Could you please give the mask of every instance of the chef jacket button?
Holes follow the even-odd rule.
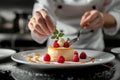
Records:
[[[89,31],[93,33],[95,31],[93,30]]]
[[[60,30],[60,32],[63,32],[63,30]]]
[[[94,5],[91,7],[94,9],[96,9],[96,6]]]
[[[62,9],[62,5],[58,5],[57,7],[58,9]]]

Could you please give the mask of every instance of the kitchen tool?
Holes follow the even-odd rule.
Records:
[[[69,44],[70,42],[70,46],[71,45],[77,41],[79,40],[80,34],[82,30],[82,28],[78,33],[76,38],[75,38],[71,40],[70,40]]]

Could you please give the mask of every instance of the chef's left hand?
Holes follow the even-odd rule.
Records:
[[[104,19],[102,13],[97,10],[93,10],[86,12],[82,17],[80,23],[81,27],[86,28],[84,29],[95,30],[99,28],[102,28],[104,24]]]

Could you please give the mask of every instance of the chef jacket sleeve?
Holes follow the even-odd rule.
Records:
[[[107,29],[105,28],[103,29],[105,33],[105,34],[113,36],[111,35],[114,35],[119,31],[120,27],[120,7],[119,3],[120,5],[120,0],[105,0],[110,2],[107,4],[106,3],[106,7],[105,12],[107,12],[113,16],[115,18],[116,22],[116,26],[112,28]]]
[[[37,0],[37,2],[35,2],[33,9],[33,13],[36,11],[43,9],[45,9],[49,15],[54,25],[56,25],[56,19],[55,21],[56,18],[54,13],[55,11],[54,12],[55,8],[54,3],[52,1],[54,0]],[[45,42],[48,38],[50,36],[46,37],[41,37],[36,34],[32,32],[31,31],[31,35],[33,39],[34,40],[39,43],[41,44]]]

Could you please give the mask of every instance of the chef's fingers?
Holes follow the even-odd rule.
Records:
[[[53,33],[55,29],[55,26],[52,21],[48,15],[48,13],[43,9],[41,10],[40,11],[40,12],[43,17],[45,21],[47,26],[51,33]]]
[[[32,33],[35,29],[34,26],[36,22],[35,21],[33,17],[32,17],[29,22],[28,25],[28,26],[31,32],[32,30]]]
[[[94,28],[92,29],[95,29],[102,28],[104,24],[104,20],[102,16],[101,17],[100,13],[98,17],[95,18],[97,19],[95,19],[88,24],[89,25],[92,27]],[[95,26],[100,23],[101,23],[101,26],[97,27],[99,26]]]
[[[86,24],[84,20],[90,15],[90,12],[86,12],[82,17],[80,23],[81,27],[87,26],[86,25]]]
[[[90,14],[90,12],[86,12],[82,17],[82,19],[86,19]]]
[[[96,24],[96,28],[94,29],[97,29],[103,27],[103,22],[98,22],[100,23]]]
[[[36,31],[40,33],[41,34],[47,35],[49,34],[45,34],[43,30],[41,29],[40,25],[36,24],[36,22],[35,18],[31,18],[31,24],[32,24],[31,28],[32,32],[36,32]]]
[[[88,24],[95,20],[98,16],[99,18],[100,13],[97,11],[91,11],[89,16],[86,17],[83,22],[86,24]]]
[[[31,19],[28,23],[28,28],[31,30],[29,31],[33,31],[33,25],[31,21]]]
[[[44,37],[48,36],[48,35],[40,33],[39,31],[35,30],[34,29],[34,33],[38,35],[40,37]]]
[[[37,27],[40,27],[43,32],[44,33],[49,35],[50,31],[49,30],[47,27],[46,23],[43,17],[39,11],[36,11],[34,15],[35,21],[36,19],[36,24],[40,26]]]
[[[92,29],[96,28],[96,25],[100,22],[100,18],[96,18],[96,19],[89,23],[88,26],[90,27],[87,27]]]
[[[93,22],[86,26],[87,29],[95,30],[99,28],[102,28],[104,23],[102,19],[100,18],[96,18]]]

